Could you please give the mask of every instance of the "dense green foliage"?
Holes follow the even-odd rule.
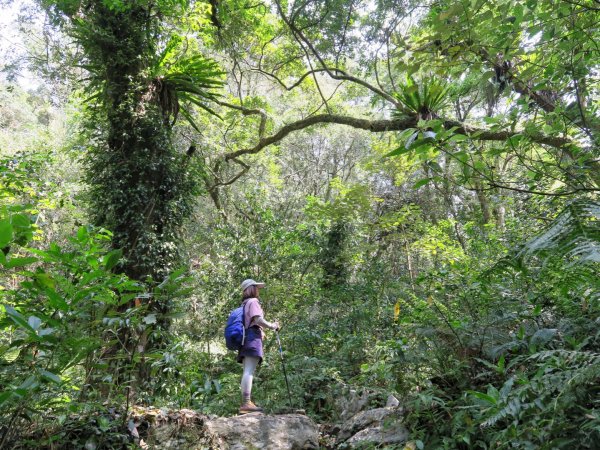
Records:
[[[133,442],[126,414],[133,404],[188,408],[221,415],[232,414],[238,406],[240,367],[224,349],[221,334],[227,314],[240,302],[239,282],[250,277],[268,282],[260,297],[268,319],[280,321],[293,403],[324,424],[336,423],[342,415],[340,400],[355,390],[368,392],[372,407],[383,403],[390,392],[402,400],[411,449],[596,448],[600,438],[599,380],[600,376],[600,163],[597,1],[358,2],[345,0],[249,3],[231,0],[221,2],[85,0],[37,1],[18,18],[24,31],[45,36],[45,50],[28,43],[30,70],[45,77],[42,87],[27,89],[13,80],[25,67],[6,57],[0,88],[0,448],[124,448]],[[287,391],[272,334],[265,341],[266,357],[255,381],[255,400],[272,412],[287,405]],[[50,19],[41,31],[37,14]]]
[[[136,279],[152,278],[160,279],[173,270],[177,257],[178,230],[191,207],[191,200],[197,192],[194,180],[187,169],[189,157],[173,148],[171,128],[179,112],[189,117],[185,109],[178,106],[185,99],[201,106],[203,94],[210,99],[214,96],[207,90],[219,85],[218,71],[212,63],[206,62],[199,56],[183,61],[171,61],[178,40],[170,42],[161,54],[158,48],[164,44],[158,15],[176,6],[167,3],[154,6],[145,3],[77,2],[78,14],[70,9],[74,7],[72,3],[56,5],[56,14],[65,13],[72,23],[65,25],[84,52],[84,68],[92,74],[86,89],[92,96],[85,100],[98,105],[90,111],[89,142],[97,144],[90,150],[87,170],[94,224],[110,228],[114,232],[113,246],[124,250],[124,272]]]

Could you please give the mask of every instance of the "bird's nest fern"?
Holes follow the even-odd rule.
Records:
[[[394,96],[402,106],[393,112],[394,116],[398,118],[413,117],[417,120],[430,120],[439,117],[439,112],[445,105],[448,99],[449,88],[444,82],[432,77],[423,78],[419,83],[411,76],[407,76],[405,81],[399,84]]]
[[[151,86],[148,93],[157,101],[164,118],[174,125],[180,113],[198,132],[198,127],[193,119],[190,107],[194,105],[211,114],[219,117],[218,113],[208,105],[217,100],[220,95],[218,91],[224,84],[223,78],[224,73],[215,61],[200,54],[185,58],[177,58],[176,54],[180,41],[172,40],[162,53],[151,71]]]

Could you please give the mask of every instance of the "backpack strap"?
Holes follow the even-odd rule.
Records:
[[[242,325],[243,329],[242,346],[243,348],[245,341],[246,335],[245,316],[245,308],[246,304],[244,302],[242,306],[243,307],[242,314]]]

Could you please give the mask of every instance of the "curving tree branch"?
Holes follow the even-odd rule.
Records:
[[[228,161],[246,154],[256,154],[266,147],[280,141],[292,132],[304,129],[319,124],[337,124],[349,126],[353,128],[366,130],[377,133],[392,131],[401,131],[417,126],[417,118],[389,119],[369,120],[348,116],[332,114],[322,114],[309,117],[284,125],[274,134],[261,138],[255,146],[224,154],[224,160]],[[518,131],[492,131],[471,126],[447,119],[444,123],[445,128],[456,127],[456,133],[470,135],[474,140],[487,141],[504,141],[514,136],[524,134]],[[539,133],[530,133],[525,136],[533,142],[559,148],[566,146],[572,142],[566,138],[549,136]]]

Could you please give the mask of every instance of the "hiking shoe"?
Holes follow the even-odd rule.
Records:
[[[249,401],[250,402],[245,403],[240,406],[239,411],[240,414],[244,414],[254,412],[262,412],[263,410],[262,408],[254,404],[253,402]]]

